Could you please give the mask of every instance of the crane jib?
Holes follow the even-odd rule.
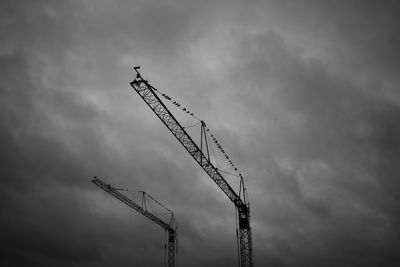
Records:
[[[177,233],[177,228],[174,220],[174,216],[171,211],[171,219],[169,224],[159,218],[124,195],[120,193],[117,189],[113,188],[110,184],[107,184],[95,176],[92,182],[100,188],[109,194],[113,196],[128,206],[132,208],[149,219],[157,224],[163,228],[168,232],[168,249],[167,247],[168,255],[167,259],[168,267],[176,267],[176,261],[175,257],[177,252],[176,247],[177,249],[177,239],[176,241]]]
[[[215,182],[230,199],[239,209],[246,209],[246,205],[243,201],[227,182],[219,172],[207,158],[201,150],[171,113],[165,106],[155,93],[150,85],[145,80],[134,81],[130,84],[172,133],[184,147],[195,160]]]

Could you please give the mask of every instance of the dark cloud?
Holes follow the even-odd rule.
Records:
[[[267,150],[255,161],[260,162],[254,167],[261,171],[258,176],[266,178],[264,186],[270,196],[276,195],[277,200],[268,198],[263,202],[255,201],[255,205],[272,201],[262,212],[271,226],[276,223],[272,236],[279,236],[274,239],[266,238],[265,243],[279,241],[275,246],[281,265],[318,265],[331,259],[331,266],[395,264],[397,260],[393,253],[393,239],[383,234],[395,231],[396,212],[391,212],[398,209],[395,192],[388,193],[385,188],[398,188],[396,180],[397,167],[393,164],[385,164],[386,174],[380,173],[382,162],[388,162],[397,157],[398,144],[395,140],[397,129],[391,121],[395,116],[398,105],[384,99],[385,92],[376,88],[380,94],[372,96],[352,78],[363,74],[362,71],[353,70],[354,76],[340,75],[323,60],[307,57],[305,51],[285,40],[283,36],[273,31],[260,34],[246,34],[241,51],[241,64],[235,76],[245,89],[239,94],[258,124],[249,125],[259,135],[255,138],[254,151],[262,142],[275,144],[266,146]],[[379,66],[379,70],[373,74],[381,80],[380,73],[387,66]],[[367,262],[361,258],[366,253],[374,259]],[[260,166],[269,165],[269,172],[265,173]],[[292,256],[296,259],[296,263],[283,259]],[[279,251],[279,244],[287,244],[286,249]],[[340,45],[347,39],[343,37],[335,42]],[[390,143],[388,154],[384,155],[386,144]],[[372,56],[379,56],[378,51],[374,51]],[[307,245],[301,248],[296,246],[301,243]],[[372,52],[367,45],[362,48]],[[383,188],[376,185],[386,183]],[[363,220],[363,225],[359,225],[359,220]],[[391,251],[389,256],[383,251]]]
[[[191,266],[233,266],[237,263],[234,207],[128,85],[133,78],[132,65],[142,64],[144,74],[153,84],[203,118],[245,176],[251,205],[255,264],[277,266],[397,266],[400,259],[397,252],[399,232],[399,168],[397,162],[400,152],[398,119],[400,99],[398,91],[398,4],[391,0],[384,4],[371,1],[296,2],[266,1],[233,2],[155,1],[35,1],[3,1],[0,22],[0,125],[2,172],[0,195],[1,230],[0,263],[4,266],[150,266],[163,265],[164,231],[89,183],[94,174],[118,187],[147,191],[175,211],[179,229],[179,264]],[[179,118],[186,127],[196,122],[178,114]],[[227,176],[228,181],[237,190],[238,179]],[[187,128],[198,139],[197,128]]]

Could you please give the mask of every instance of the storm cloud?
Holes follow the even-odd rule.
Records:
[[[132,67],[139,64],[144,78],[203,119],[218,138],[245,178],[251,209],[255,266],[399,266],[400,193],[400,130],[399,53],[400,5],[394,1],[48,1],[2,1],[0,12],[0,133],[2,170],[0,192],[0,262],[2,266],[154,266],[164,264],[164,231],[90,183],[94,175],[119,188],[147,191],[174,211],[178,223],[179,241],[178,266],[236,266],[237,258],[234,206],[175,139],[128,84],[135,76]],[[196,123],[171,107],[186,127]],[[229,176],[229,182],[237,191],[238,179]],[[195,135],[197,128],[189,128]]]

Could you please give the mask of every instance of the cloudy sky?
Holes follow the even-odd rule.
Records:
[[[131,66],[140,65],[143,76],[155,86],[205,120],[245,178],[251,206],[255,266],[301,267],[306,266],[399,266],[400,228],[400,99],[399,4],[395,1],[193,1],[175,0],[97,1],[2,1],[0,5],[0,133],[2,170],[0,192],[0,264],[6,266],[164,266],[164,233],[162,229],[96,187],[90,181],[95,174],[116,187],[148,191],[175,212],[179,230],[179,266],[237,266],[234,206],[195,162],[128,84],[135,77]],[[192,125],[193,119],[182,115],[182,125]],[[230,176],[227,180],[237,189],[238,179]],[[191,128],[194,135],[198,128]]]

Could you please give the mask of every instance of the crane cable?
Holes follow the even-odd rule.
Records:
[[[176,106],[184,112],[188,114],[197,120],[198,120],[198,123],[188,126],[182,128],[188,128],[193,127],[197,125],[203,121],[203,120],[199,119],[196,115],[187,108],[182,107],[182,105],[178,102],[174,100],[169,96],[167,94],[163,93],[158,89],[150,85],[153,90],[165,99],[172,103],[172,104]],[[228,162],[237,173],[239,177],[242,177],[241,173],[238,170],[234,163],[229,156],[222,147],[221,143],[218,140],[208,127],[205,127],[206,131],[209,135],[215,144]]]
[[[167,94],[163,93],[158,89],[151,85],[150,84],[151,89],[152,89],[161,96],[165,99],[169,101],[174,105],[180,109],[184,112],[188,114],[200,122],[201,122],[201,119],[199,118],[192,112],[187,108],[182,106],[180,103],[174,100],[169,96]]]
[[[190,128],[198,125],[202,123],[201,122],[197,122],[199,123],[196,123],[192,125],[187,126],[183,126],[184,129]]]

